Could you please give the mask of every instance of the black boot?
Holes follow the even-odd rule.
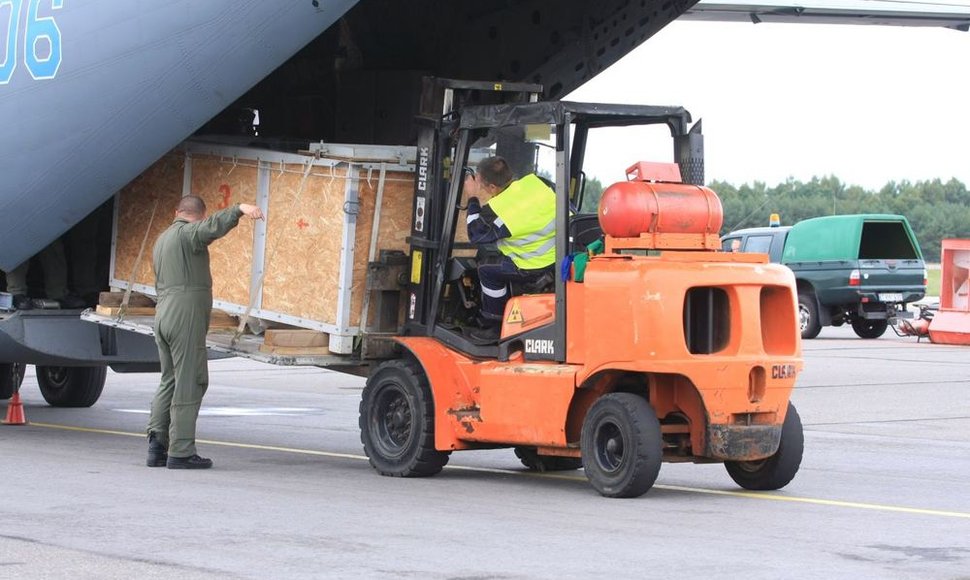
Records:
[[[198,455],[191,455],[193,456],[183,458],[175,457],[169,457],[167,463],[168,469],[207,469],[212,467],[213,463],[211,459],[203,458]]]
[[[152,467],[161,467],[166,466],[168,458],[167,450],[166,446],[159,442],[154,432],[150,432],[148,437],[149,447],[147,461],[147,466]]]
[[[479,329],[473,329],[468,333],[472,341],[478,344],[484,345],[489,344],[496,344],[499,340],[501,332],[501,328],[500,325],[492,323],[487,325],[483,328]]]

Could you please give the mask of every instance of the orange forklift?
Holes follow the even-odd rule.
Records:
[[[639,497],[653,486],[663,461],[723,462],[732,480],[748,490],[774,490],[789,484],[798,470],[803,450],[802,425],[789,399],[802,364],[795,285],[791,271],[760,254],[720,252],[721,203],[712,190],[703,187],[703,144],[699,126],[683,108],[544,102],[527,98],[504,104],[470,106],[438,101],[443,108],[425,115],[418,143],[418,163],[403,333],[395,338],[399,356],[379,363],[369,375],[360,405],[361,441],[372,466],[383,476],[426,477],[441,472],[453,451],[512,447],[525,466],[542,472],[583,468],[593,488],[606,497]],[[463,241],[463,169],[477,157],[496,154],[505,156],[520,176],[532,172],[552,182],[557,196],[555,275],[512,290],[497,344],[480,344],[469,337],[481,305],[476,265],[490,252]],[[598,203],[583,164],[612,142],[617,129],[646,130],[667,128],[674,139],[674,163],[638,163],[636,151],[628,153],[626,179],[604,188]]]

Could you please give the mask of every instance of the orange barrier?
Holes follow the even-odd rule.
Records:
[[[6,417],[2,424],[11,425],[27,425],[22,402],[18,391],[15,391],[8,405]]]
[[[941,268],[940,307],[929,326],[930,340],[935,343],[963,345],[970,345],[970,239],[946,239],[942,241],[941,260]]]

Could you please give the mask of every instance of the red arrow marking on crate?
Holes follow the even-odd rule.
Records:
[[[302,218],[301,217],[297,223],[297,226],[302,230],[311,225]]]
[[[222,199],[218,206],[219,209],[224,209],[229,207],[229,202],[231,195],[231,187],[227,184],[223,184],[219,186],[218,191],[222,194]]]

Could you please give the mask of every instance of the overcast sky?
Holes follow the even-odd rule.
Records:
[[[804,181],[814,176],[834,175],[848,183],[876,190],[890,181],[958,178],[970,187],[970,33],[940,28],[675,22],[567,98],[575,100],[656,105],[682,105],[704,124],[707,181],[718,179],[737,184],[763,181],[772,186],[791,177]],[[638,159],[656,159],[660,153],[628,138],[591,161],[591,173],[607,182],[622,178],[622,169]],[[669,143],[664,141],[663,160],[670,160]]]

